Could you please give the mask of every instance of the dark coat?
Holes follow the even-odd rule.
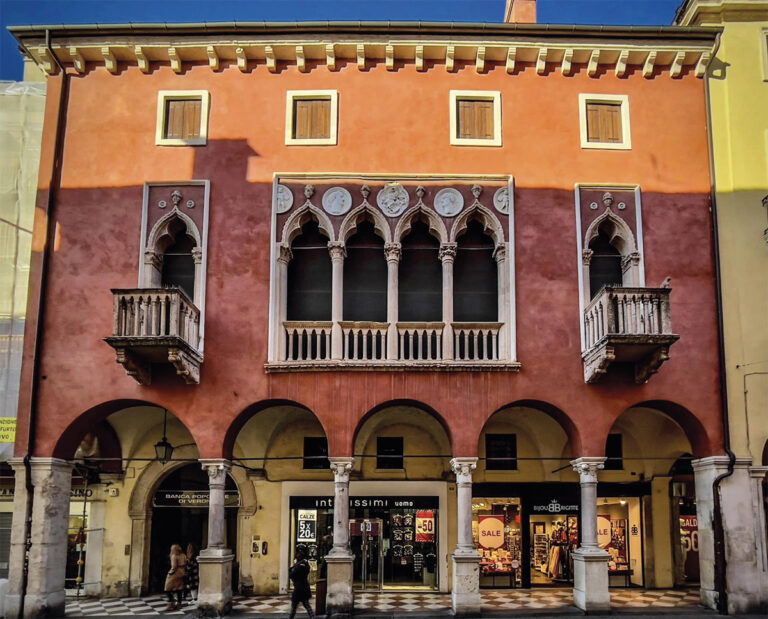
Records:
[[[294,566],[290,569],[289,576],[294,585],[291,598],[293,602],[301,602],[308,601],[311,597],[311,591],[308,579],[310,568],[306,560],[302,559],[294,564]]]

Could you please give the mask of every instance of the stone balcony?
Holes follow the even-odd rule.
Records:
[[[669,347],[680,338],[672,332],[670,316],[670,288],[630,288],[605,286],[587,306],[584,315],[585,347],[583,355],[585,383],[594,383],[601,379],[612,363],[631,363],[634,367],[634,379],[636,383],[645,383],[669,357]]]
[[[520,363],[508,359],[501,334],[503,323],[476,323],[456,322],[446,325],[441,322],[401,322],[391,325],[386,322],[315,322],[285,321],[281,336],[279,360],[265,364],[268,372],[353,370],[360,371],[467,371],[476,370],[499,371],[519,371]]]
[[[151,384],[151,370],[153,364],[168,364],[174,367],[178,375],[188,384],[199,384],[200,368],[203,361],[203,355],[199,348],[200,311],[184,292],[177,288],[145,288],[141,289],[114,289],[113,336],[103,339],[116,350],[116,359],[136,381],[143,385]]]

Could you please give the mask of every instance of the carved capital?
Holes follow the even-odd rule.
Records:
[[[293,256],[292,251],[289,245],[285,243],[280,243],[278,246],[278,252],[277,261],[286,265],[292,260]]]
[[[477,465],[477,458],[453,458],[450,462],[452,471],[453,471],[457,478],[457,482],[459,485],[464,484],[472,484],[472,471],[476,469]]]
[[[578,473],[580,477],[580,483],[585,484],[592,484],[597,483],[597,476],[598,470],[603,469],[606,458],[604,457],[581,457],[570,462],[574,471]]]
[[[390,242],[385,244],[384,249],[387,262],[399,262],[401,258],[401,243],[394,243]]]
[[[226,477],[231,468],[231,463],[229,460],[221,459],[201,459],[200,462],[203,470],[207,472],[209,479],[209,487],[224,487],[226,481]]]
[[[341,483],[348,484],[351,471],[353,464],[353,459],[349,458],[329,458],[330,464],[330,468],[334,474],[334,479],[335,483]]]
[[[162,270],[162,265],[163,263],[162,256],[157,253],[154,249],[147,249],[144,253],[144,265],[153,268],[159,271]]]
[[[439,251],[439,259],[443,262],[448,262],[452,263],[456,255],[457,245],[454,241],[454,243],[441,243]]]
[[[640,252],[635,251],[627,255],[622,257],[622,268],[625,272],[629,268],[638,266],[640,262]]]
[[[197,247],[196,247],[191,250],[191,254],[194,262],[197,266],[198,265],[202,263],[203,252],[201,248]]]
[[[339,261],[343,260],[346,256],[346,251],[344,243],[340,241],[332,241],[328,243],[328,247],[332,262]]]
[[[587,248],[582,251],[582,259],[583,265],[588,266],[590,265],[593,254],[594,253],[592,249]]]
[[[506,244],[500,243],[494,248],[493,256],[497,263],[505,262],[506,256],[507,251]]]

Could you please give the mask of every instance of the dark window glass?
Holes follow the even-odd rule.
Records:
[[[191,253],[196,244],[186,233],[186,227],[176,234],[174,242],[163,251],[162,282],[163,287],[178,286],[188,295],[190,299],[194,299],[195,264]]]
[[[377,469],[403,469],[403,437],[377,437]]]
[[[318,469],[329,470],[328,449],[327,439],[324,437],[304,437],[303,466],[304,469]]]
[[[286,313],[288,321],[331,321],[331,291],[332,267],[328,247],[328,238],[322,234],[316,222],[312,221],[302,226],[302,234],[294,240],[291,246],[293,257],[288,266],[288,288]]]
[[[621,263],[622,257],[619,251],[610,244],[609,236],[601,229],[597,238],[590,243],[590,248],[593,252],[589,267],[590,277],[590,294],[593,298],[604,285],[622,285],[623,280]]]
[[[613,433],[608,435],[606,446],[606,455],[605,470],[623,470],[623,454],[622,435],[618,433]]]
[[[454,320],[458,322],[498,322],[498,301],[497,266],[493,256],[494,244],[491,238],[484,234],[482,224],[474,220],[469,222],[466,233],[458,239],[457,253],[454,264]]]
[[[346,245],[347,256],[344,261],[344,279],[343,292],[344,296],[343,319],[347,321],[362,321],[387,322],[387,266],[384,251],[384,242],[374,231],[372,222],[362,222],[354,235],[347,240]]]
[[[399,268],[399,321],[404,322],[442,322],[442,267],[439,257],[439,243],[429,232],[428,226],[422,222],[418,221],[413,223],[411,231],[402,241],[402,253]]]
[[[486,470],[517,470],[517,455],[516,434],[486,434],[485,438],[486,454]]]

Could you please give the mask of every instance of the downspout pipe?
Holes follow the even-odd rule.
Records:
[[[61,74],[62,78],[59,99],[53,165],[46,207],[47,225],[41,265],[40,286],[38,301],[32,376],[27,451],[23,459],[25,470],[26,501],[24,518],[25,526],[25,554],[18,618],[23,619],[29,578],[29,550],[31,546],[31,526],[34,486],[32,482],[30,461],[35,451],[36,425],[39,402],[39,383],[44,322],[47,297],[47,288],[49,268],[53,253],[56,227],[55,210],[56,199],[61,180],[61,174],[69,85],[69,78],[64,67],[60,62],[51,46],[50,30],[46,29],[46,47]]]
[[[729,459],[727,471],[716,478],[713,482],[713,524],[715,563],[715,585],[718,596],[718,611],[724,615],[728,614],[727,573],[726,566],[725,539],[720,491],[721,482],[733,475],[736,457],[731,448],[725,352],[724,345],[724,328],[721,267],[717,202],[717,187],[711,114],[711,98],[709,84],[709,73],[705,79],[705,99],[707,115],[707,125],[709,148],[709,161],[711,181],[711,205],[716,288],[716,299],[718,323],[718,345],[721,409],[723,432],[723,448]],[[712,55],[714,59],[719,48],[721,33],[718,33]]]

